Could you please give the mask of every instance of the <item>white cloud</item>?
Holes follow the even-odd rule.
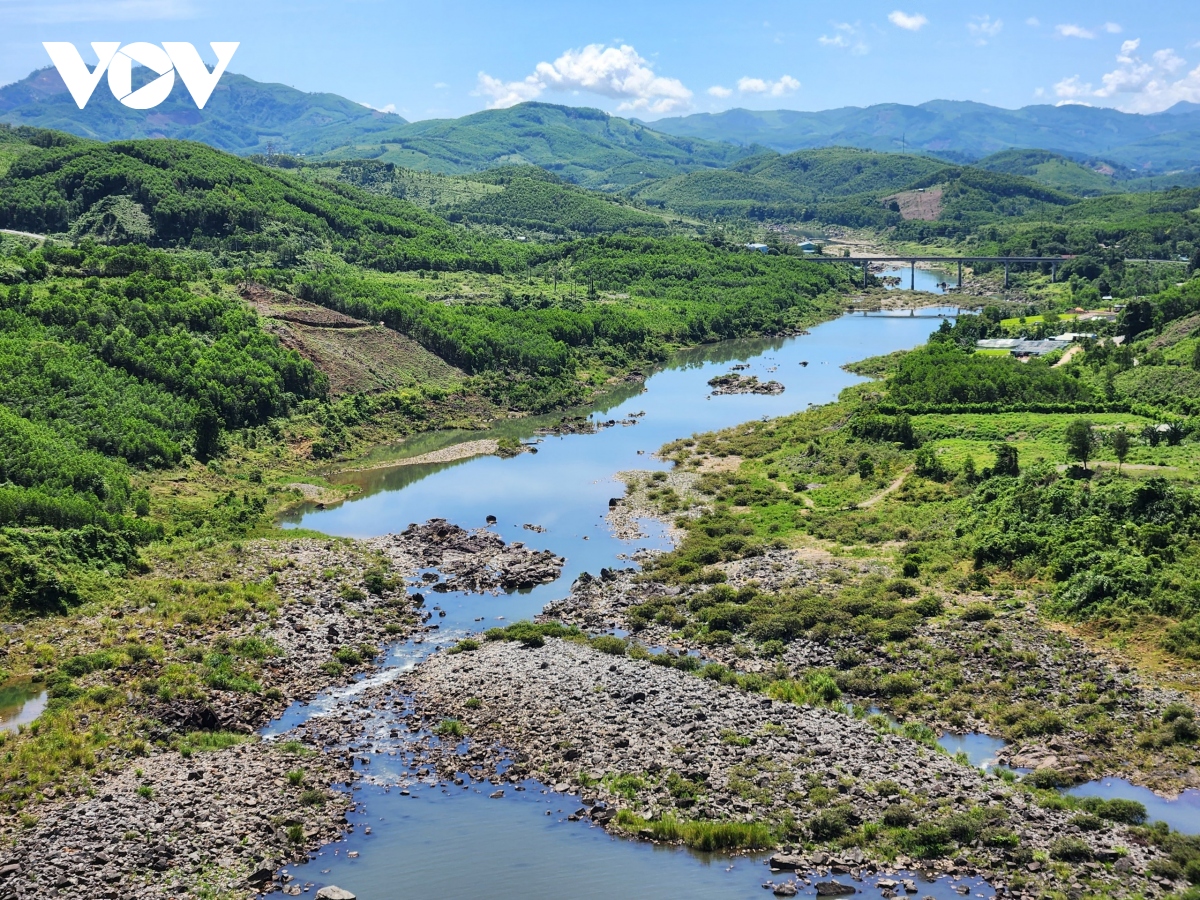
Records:
[[[989,14],[977,17],[967,24],[968,31],[976,38],[976,43],[980,45],[986,44],[988,39],[996,37],[1001,31],[1004,23],[999,19],[992,20]]]
[[[707,93],[713,97],[722,98],[728,97],[734,93],[732,89],[719,85],[713,85],[707,89]]]
[[[1062,80],[1054,86],[1055,93],[1059,100],[1058,105],[1065,105],[1073,103],[1087,105],[1084,99],[1093,95],[1093,87],[1091,83],[1085,83],[1076,75]]]
[[[738,90],[744,94],[766,94],[776,97],[791,93],[799,89],[801,85],[799,81],[789,75],[783,75],[778,81],[770,81],[758,78],[742,77],[738,82]]]
[[[897,9],[888,15],[888,20],[895,26],[908,31],[918,31],[928,23],[928,19],[922,14],[907,14]]]
[[[369,103],[359,103],[364,107],[383,113],[395,114],[397,109],[396,104],[394,103],[389,103],[381,107],[376,107]]]
[[[1092,31],[1074,24],[1060,24],[1056,26],[1057,33],[1063,37],[1070,37],[1084,39],[1093,39],[1096,34]]]
[[[1045,88],[1039,87],[1034,90],[1033,96],[1036,98],[1041,98],[1045,96]]]
[[[861,26],[857,23],[853,24],[846,22],[832,22],[834,33],[830,35],[823,34],[818,37],[818,43],[824,46],[849,50],[855,55],[865,55],[870,49],[862,37]]]
[[[1040,27],[1041,24],[1039,19],[1036,17],[1031,17],[1025,20],[1025,25],[1032,27]]]
[[[1054,87],[1061,102],[1085,102],[1093,98],[1110,101],[1117,100],[1116,106],[1123,111],[1141,113],[1160,112],[1182,101],[1200,102],[1200,66],[1187,72],[1187,61],[1170,48],[1155,51],[1148,59],[1139,54],[1140,39],[1131,39],[1123,42],[1116,57],[1117,67],[1101,77],[1101,86],[1097,88],[1075,76],[1062,81]]]
[[[1124,30],[1120,24],[1112,22],[1106,22],[1104,26],[1105,31],[1110,34],[1119,34]]]
[[[483,72],[479,72],[476,92],[490,98],[489,108],[502,108],[538,98],[544,91],[582,91],[621,100],[618,111],[643,111],[661,115],[689,107],[693,94],[680,80],[657,75],[648,61],[639,55],[632,46],[608,47],[602,44],[593,44],[579,49],[568,50],[553,62],[539,62],[532,73],[522,80],[505,82]]]
[[[191,0],[85,0],[73,2],[30,2],[26,0],[0,0],[0,17],[41,24],[53,24],[98,21],[122,21],[184,19],[193,17],[196,12]]]
[[[449,86],[446,82],[439,81],[433,84],[433,88],[438,90],[445,89]]]

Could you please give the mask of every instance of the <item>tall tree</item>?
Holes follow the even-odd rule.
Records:
[[[1111,433],[1109,440],[1111,448],[1118,461],[1118,472],[1119,474],[1124,462],[1127,457],[1131,447],[1129,435],[1123,426]]]
[[[1067,426],[1065,435],[1068,453],[1069,457],[1078,460],[1086,470],[1095,446],[1095,437],[1092,423],[1086,419],[1076,419]]]

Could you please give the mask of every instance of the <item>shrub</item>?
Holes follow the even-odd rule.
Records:
[[[1070,862],[1081,862],[1090,860],[1092,856],[1091,848],[1086,842],[1080,839],[1063,837],[1056,840],[1051,844],[1050,854],[1053,859]]]
[[[937,858],[945,855],[951,847],[951,836],[948,828],[932,823],[922,823],[904,834],[901,843],[910,855],[925,859]]]
[[[856,826],[859,820],[853,808],[848,805],[840,805],[823,811],[814,816],[808,823],[809,831],[815,841],[829,841],[840,837],[849,831],[851,827]]]
[[[892,828],[903,827],[907,827],[913,824],[917,818],[915,812],[911,807],[904,805],[895,805],[886,809],[882,817],[882,821],[884,825]]]
[[[297,769],[286,772],[286,776],[287,780],[290,785],[296,787],[300,786],[303,782],[305,778],[305,773],[303,769]]]
[[[924,595],[913,604],[913,609],[920,615],[925,618],[931,618],[940,615],[944,609],[944,605],[941,599],[933,595]]]
[[[360,589],[348,584],[343,584],[339,591],[339,595],[343,601],[351,603],[361,603],[367,599],[366,594]]]
[[[466,732],[463,725],[458,719],[444,719],[434,729],[435,733],[441,737],[445,737],[462,738]]]
[[[464,652],[472,652],[478,650],[480,645],[476,640],[468,638],[460,641],[446,650],[447,654],[456,654]]]
[[[961,617],[964,621],[972,622],[977,621],[985,621],[994,618],[995,613],[991,606],[985,603],[976,602],[968,605],[962,612]]]
[[[1072,819],[1070,824],[1083,831],[1100,831],[1107,827],[1105,822],[1097,816],[1085,813],[1077,816]]]
[[[609,635],[602,635],[591,639],[589,642],[590,646],[603,653],[616,656],[625,656],[627,649],[627,645],[625,641],[615,636]]]
[[[1148,816],[1146,808],[1142,803],[1126,799],[1117,799],[1107,800],[1100,798],[1091,797],[1080,800],[1080,806],[1086,811],[1107,820],[1130,825],[1141,825],[1145,823]]]
[[[1045,790],[1068,786],[1072,780],[1053,769],[1046,768],[1027,773],[1022,779],[1022,783],[1028,784],[1036,788]]]

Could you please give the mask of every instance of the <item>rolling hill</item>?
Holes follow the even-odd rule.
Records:
[[[596,109],[568,107],[542,103],[524,103],[507,109],[483,111],[456,119],[430,120],[400,125],[381,133],[368,135],[351,147],[338,148],[326,154],[330,159],[359,155],[410,168],[449,174],[478,171],[499,165],[528,164],[539,166],[585,187],[613,191],[650,178],[663,178],[702,168],[721,168],[751,155],[754,149],[723,143],[671,136]]]
[[[394,114],[378,112],[334,94],[308,93],[230,73],[225,74],[204,110],[198,110],[180,82],[167,100],[153,110],[139,111],[123,107],[102,84],[84,110],[78,110],[56,70],[48,67],[0,90],[0,122],[62,131],[102,141],[163,137],[196,141],[239,155],[263,154],[271,144],[276,152],[322,159],[376,159],[408,168],[447,174],[474,172],[500,165],[538,165],[586,187],[613,190],[651,178],[667,177],[704,167],[722,167],[752,154],[744,147],[668,135],[595,109],[528,103],[509,109],[484,111],[456,119],[409,122]]]

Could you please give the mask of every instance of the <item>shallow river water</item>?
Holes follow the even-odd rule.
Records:
[[[813,327],[811,334],[783,339],[733,341],[683,352],[645,382],[617,392],[590,412],[594,421],[633,420],[592,434],[542,438],[535,453],[506,459],[490,456],[450,463],[383,468],[339,476],[362,489],[356,499],[333,508],[301,510],[284,524],[359,539],[403,530],[408,524],[439,516],[467,528],[484,527],[486,516],[497,516],[495,530],[505,538],[567,557],[561,578],[550,584],[512,594],[431,593],[427,602],[444,612],[435,641],[392,645],[382,668],[361,682],[292,708],[263,732],[271,737],[331,710],[366,685],[391,680],[433,651],[468,633],[537,614],[549,601],[563,597],[580,572],[630,565],[627,557],[641,547],[667,547],[664,530],[654,522],[642,523],[648,537],[631,543],[613,537],[604,521],[609,499],[625,492],[614,473],[631,469],[666,469],[650,454],[672,439],[793,412],[834,400],[842,388],[862,380],[840,368],[848,362],[919,345],[955,307],[847,316]],[[338,884],[363,898],[432,898],[480,893],[493,897],[669,897],[726,898],[771,896],[760,885],[771,876],[761,858],[709,855],[614,838],[585,821],[567,822],[580,798],[554,794],[535,782],[498,800],[488,799],[485,784],[462,788],[415,783],[404,793],[361,783],[353,788],[360,810],[350,815],[353,833],[288,871],[302,884]],[[536,442],[536,429],[560,418],[555,416],[505,422],[486,432],[441,432],[413,439],[391,457],[416,456],[469,440],[498,436]],[[746,395],[711,397],[707,381],[741,363],[745,373],[783,382],[786,392],[775,396]],[[372,776],[405,772],[405,754],[373,756]],[[921,894],[946,900],[958,897],[952,881],[921,884]],[[986,884],[971,883],[974,896],[994,896]],[[372,462],[387,461],[388,450]]]

